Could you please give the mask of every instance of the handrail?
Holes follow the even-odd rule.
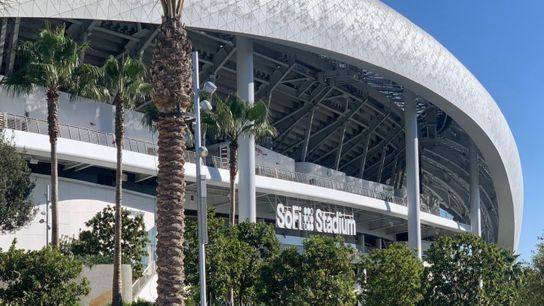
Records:
[[[407,198],[395,196],[392,192],[380,191],[367,188],[357,184],[344,182],[320,176],[297,172],[293,172],[285,170],[257,165],[255,171],[257,175],[269,177],[296,182],[332,189],[365,196],[382,200],[400,205],[407,206]],[[74,140],[87,142],[111,147],[115,147],[115,135],[111,133],[102,132],[60,123],[60,137]],[[0,127],[48,135],[47,122],[44,120],[6,113],[0,113]],[[151,142],[125,137],[124,148],[125,150],[157,156],[158,151],[158,147]],[[204,161],[206,165],[221,169],[229,169],[229,159],[217,156],[208,156]],[[195,151],[186,151],[186,162],[195,163],[196,159]],[[422,202],[422,210],[439,216],[439,212],[433,211],[426,205]]]
[[[156,272],[156,265],[155,261],[151,261],[143,272],[141,277],[136,280],[132,285],[132,293],[133,297],[137,296],[141,291],[143,288],[153,276]]]

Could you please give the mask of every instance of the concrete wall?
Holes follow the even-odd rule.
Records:
[[[113,265],[100,264],[89,267],[85,266],[82,272],[82,276],[88,279],[91,292],[80,300],[81,304],[87,306],[103,306],[111,303],[112,291],[113,269]],[[122,265],[121,273],[122,285],[122,296],[124,301],[127,302],[132,301],[132,271],[130,265]]]
[[[105,207],[114,205],[114,187],[106,186],[64,178],[59,178],[59,228],[60,236],[77,236],[80,230],[85,228],[84,223]],[[17,246],[26,249],[39,249],[46,245],[45,224],[40,222],[40,218],[45,220],[45,215],[41,215],[45,210],[45,193],[46,187],[50,182],[50,176],[32,174],[36,184],[32,194],[32,198],[38,211],[33,221],[27,226],[13,233],[0,236],[0,247],[4,249],[9,247],[14,238],[17,237]],[[150,234],[150,242],[154,239],[151,234],[154,230],[154,216],[155,198],[145,194],[125,190],[123,196],[123,203],[124,207],[134,212],[143,214],[147,230]]]
[[[107,133],[114,133],[114,106],[104,103],[82,98],[71,100],[68,94],[61,92],[59,112],[60,123],[99,131]],[[47,120],[46,94],[42,88],[37,88],[28,95],[14,95],[1,86],[0,89],[0,111],[23,116],[27,115],[32,118]],[[157,139],[156,134],[150,132],[147,127],[142,126],[141,122],[143,114],[133,111],[127,111],[125,117],[126,137],[153,142]]]

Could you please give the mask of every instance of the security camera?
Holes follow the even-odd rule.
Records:
[[[203,86],[202,90],[207,93],[212,94],[216,91],[217,87],[214,83],[210,81],[206,81]]]

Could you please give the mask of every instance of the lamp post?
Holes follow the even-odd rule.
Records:
[[[49,232],[50,228],[49,223],[49,216],[50,196],[50,188],[49,184],[47,185],[46,186],[46,190],[44,194],[45,198],[45,210],[41,212],[41,215],[45,216],[45,220],[43,218],[39,220],[39,223],[45,223],[45,246],[48,247],[49,245]]]
[[[205,245],[208,243],[207,220],[206,181],[206,176],[201,174],[202,158],[208,156],[208,151],[201,143],[201,110],[206,111],[211,111],[212,107],[210,102],[203,100],[201,108],[200,93],[202,91],[213,94],[217,87],[212,82],[206,81],[201,91],[199,84],[199,75],[198,52],[194,50],[192,57],[193,68],[192,73],[194,97],[194,114],[195,120],[194,125],[195,137],[196,169],[196,180],[197,202],[199,253],[200,298],[200,306],[207,306],[206,291]]]

